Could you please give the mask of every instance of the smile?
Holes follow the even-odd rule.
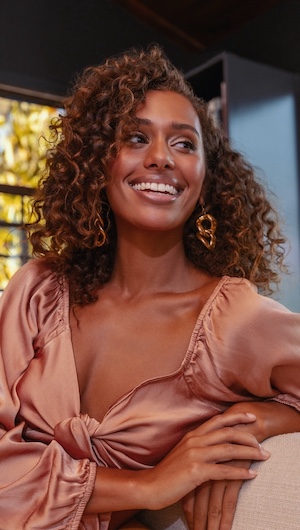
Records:
[[[177,195],[180,193],[179,192],[174,186],[167,184],[151,182],[140,182],[142,183],[133,184],[130,186],[134,189],[138,191],[143,191],[147,190],[166,194],[173,195]]]

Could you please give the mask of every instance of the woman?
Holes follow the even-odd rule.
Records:
[[[1,300],[1,387],[0,498],[1,530],[30,528],[111,529],[122,527],[139,509],[160,509],[182,499],[189,526],[195,530],[225,528],[231,526],[237,494],[242,481],[254,477],[249,468],[251,460],[263,460],[269,457],[258,445],[266,437],[299,429],[300,318],[272,300],[257,294],[257,288],[266,291],[277,281],[283,255],[275,214],[247,163],[213,125],[203,102],[195,97],[180,73],[174,68],[155,45],[147,52],[132,50],[97,67],[87,69],[66,102],[66,114],[52,125],[56,143],[47,160],[47,171],[34,200],[35,222],[30,228],[35,259],[15,274]]]

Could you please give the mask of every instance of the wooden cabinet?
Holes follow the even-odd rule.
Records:
[[[215,109],[217,118],[221,119],[235,148],[243,153],[248,160],[257,168],[258,175],[266,182],[268,187],[275,195],[275,205],[278,209],[284,224],[285,233],[289,239],[291,248],[287,260],[291,272],[289,276],[284,275],[279,293],[275,293],[274,297],[292,310],[300,312],[300,260],[299,155],[299,91],[300,84],[298,75],[261,64],[224,52],[205,63],[187,72],[186,76],[199,97],[203,97]]]

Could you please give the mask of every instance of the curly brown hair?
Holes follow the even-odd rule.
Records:
[[[202,128],[204,149],[206,160],[205,193],[206,210],[217,219],[217,243],[214,250],[207,250],[195,236],[196,232],[195,221],[201,212],[199,204],[186,223],[184,237],[186,255],[196,266],[215,276],[229,275],[248,278],[264,292],[271,292],[271,286],[279,282],[279,272],[283,270],[284,240],[279,230],[276,213],[268,200],[264,189],[255,176],[253,168],[245,160],[242,155],[231,148],[229,140],[221,129],[215,126],[204,101],[196,96],[184,76],[168,59],[158,45],[153,45],[147,50],[132,49],[118,56],[108,59],[101,66],[87,67],[77,80],[71,94],[65,101],[65,113],[51,123],[50,129],[54,135],[54,147],[48,151],[45,176],[41,181],[33,202],[34,222],[28,227],[35,256],[44,257],[60,276],[68,279],[74,301],[79,304],[88,304],[96,299],[96,290],[109,280],[114,264],[117,236],[113,215],[109,208],[105,190],[109,177],[107,166],[109,160],[117,154],[124,131],[134,119],[137,105],[145,100],[146,93],[150,90],[174,91],[188,98],[198,114]]]

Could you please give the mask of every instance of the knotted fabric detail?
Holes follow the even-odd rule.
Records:
[[[91,461],[95,461],[100,465],[104,463],[98,461],[98,457],[94,450],[91,440],[100,424],[96,420],[91,418],[86,414],[79,414],[81,415],[66,419],[56,425],[54,429],[54,438],[65,450],[72,458],[79,459],[89,458]]]

